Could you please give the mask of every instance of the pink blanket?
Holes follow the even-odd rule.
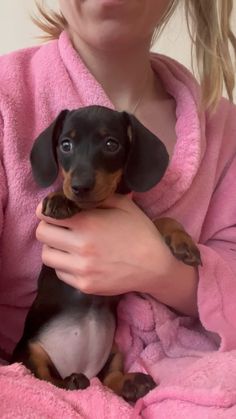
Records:
[[[35,379],[24,367],[18,364],[0,367],[0,394],[1,418],[75,418],[135,418],[139,417],[165,419],[170,418],[196,418],[205,419],[229,418],[236,419],[236,350],[224,353],[216,350],[217,346],[213,336],[208,335],[194,320],[186,317],[179,317],[167,308],[150,298],[143,298],[134,294],[129,294],[124,297],[119,306],[119,323],[117,333],[117,341],[126,355],[126,368],[132,371],[141,371],[151,373],[158,385],[152,392],[132,406],[102,386],[98,379],[93,379],[90,387],[81,391],[67,391],[59,389],[50,384]]]

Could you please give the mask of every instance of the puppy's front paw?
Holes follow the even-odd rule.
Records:
[[[66,198],[63,194],[59,193],[54,193],[49,195],[43,200],[43,202],[42,213],[46,216],[57,219],[62,219],[69,218],[80,211],[76,204],[72,201]]]

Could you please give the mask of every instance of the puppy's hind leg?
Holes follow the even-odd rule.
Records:
[[[154,389],[157,385],[154,381],[150,375],[142,373],[124,373],[123,368],[123,358],[121,353],[115,345],[113,345],[112,351],[107,363],[104,368],[99,377],[102,380],[103,384],[112,390],[118,395],[122,397],[129,402],[136,402],[140,398],[145,396],[150,390]]]

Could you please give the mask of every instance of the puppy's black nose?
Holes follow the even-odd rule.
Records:
[[[82,195],[92,190],[94,186],[94,182],[93,178],[86,178],[88,179],[80,180],[76,179],[72,180],[71,184],[71,188],[74,194],[80,196],[78,195]]]

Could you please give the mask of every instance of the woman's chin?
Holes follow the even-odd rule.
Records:
[[[76,46],[76,40],[77,36],[83,40],[83,42],[96,50],[107,52],[112,52],[117,53],[122,50],[131,48],[143,41],[142,36],[137,37],[135,33],[135,29],[131,26],[117,20],[113,21],[114,20],[106,21],[106,20],[93,26],[93,30],[87,30],[82,33],[75,34],[74,43]]]
[[[84,5],[81,10],[84,17],[89,17],[99,19],[103,21],[110,20],[120,20],[120,22],[128,20],[135,21],[140,14],[140,8],[139,3],[135,0],[85,0]]]

